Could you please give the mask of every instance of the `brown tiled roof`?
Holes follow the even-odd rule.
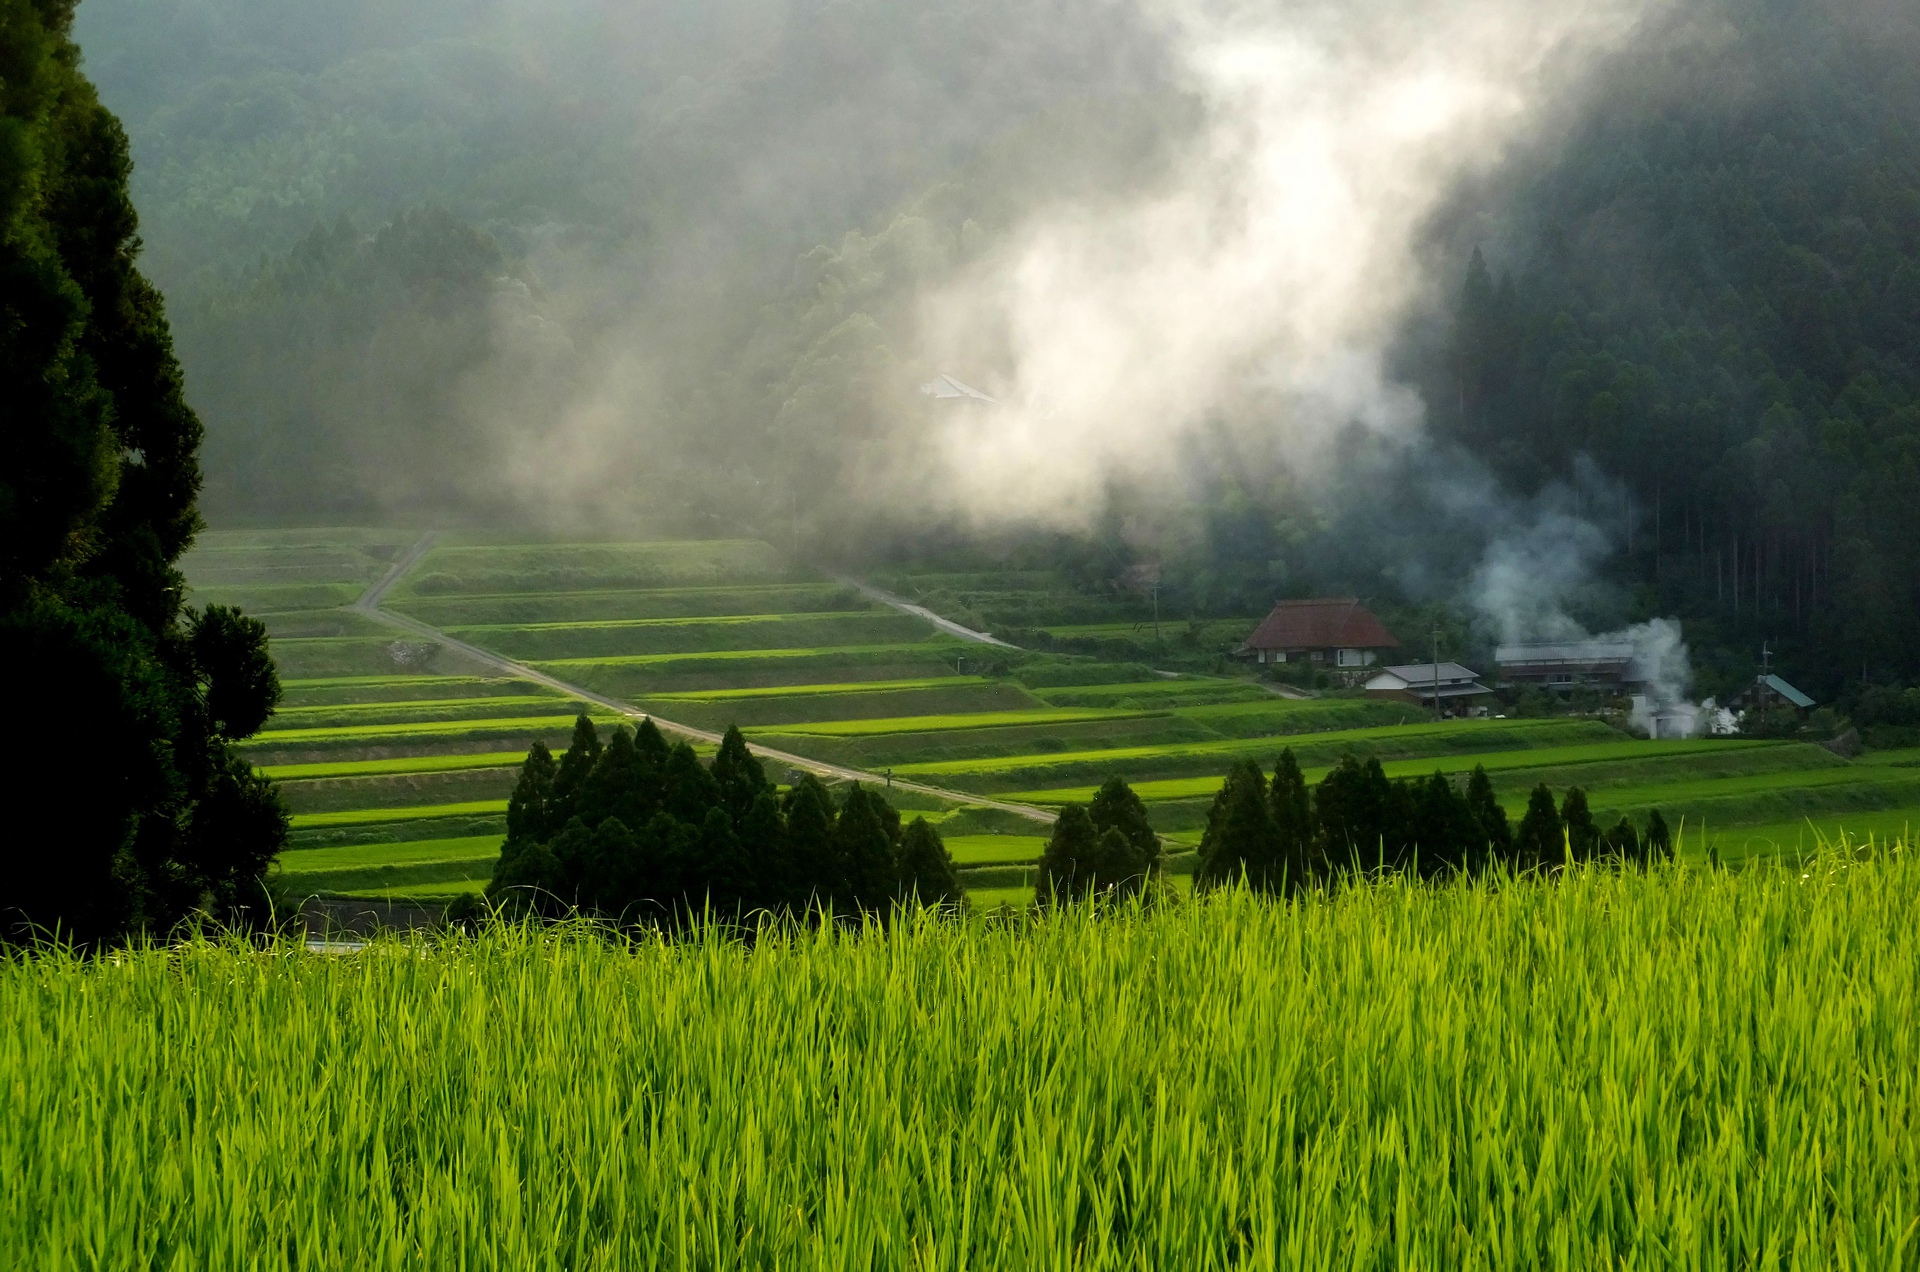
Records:
[[[1260,650],[1283,650],[1337,648],[1375,649],[1398,648],[1399,642],[1358,599],[1353,597],[1280,601],[1246,641],[1246,648]]]

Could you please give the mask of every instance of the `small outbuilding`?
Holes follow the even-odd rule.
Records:
[[[1481,697],[1491,694],[1492,690],[1479,682],[1477,673],[1454,661],[1423,664],[1387,666],[1362,686],[1369,697],[1406,701],[1430,708],[1437,702],[1442,709],[1458,709],[1470,707]]]
[[[1374,665],[1383,651],[1399,648],[1399,642],[1357,597],[1281,600],[1242,645],[1237,655],[1265,665],[1301,661],[1341,668],[1358,668]]]
[[[1535,686],[1566,694],[1577,688],[1594,688],[1616,693],[1629,691],[1653,679],[1631,643],[1596,640],[1501,645],[1494,652],[1502,687]]]
[[[1739,710],[1787,706],[1798,712],[1810,711],[1816,704],[1813,699],[1777,675],[1765,674],[1756,678],[1754,684],[1735,697],[1732,704]]]

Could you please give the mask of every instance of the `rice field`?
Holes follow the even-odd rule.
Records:
[[[1903,852],[1828,856],[1803,868],[1763,861],[1736,872],[1689,867],[1433,887],[1384,882],[1278,904],[1232,892],[1110,912],[1071,911],[1009,922],[923,918],[851,932],[768,930],[749,948],[718,933],[627,944],[582,928],[375,941],[350,957],[203,939],[87,959],[58,950],[0,958],[0,1181],[0,1262],[12,1267],[749,1268],[1920,1268],[1920,868]]]
[[[1268,765],[1289,746],[1312,781],[1349,752],[1380,759],[1391,777],[1489,770],[1498,797],[1516,814],[1534,783],[1584,787],[1597,814],[1688,820],[1687,852],[1738,861],[1768,851],[1800,852],[1807,833],[1896,829],[1920,809],[1920,756],[1842,758],[1812,745],[1729,740],[1658,742],[1631,739],[1596,718],[1433,721],[1410,705],[1352,697],[1282,698],[1252,679],[1178,670],[1179,658],[1147,646],[1096,655],[1012,651],[961,642],[757,543],[734,540],[609,544],[494,542],[446,535],[388,591],[385,607],[581,688],[698,729],[740,724],[753,740],[811,759],[944,789],[952,798],[922,800],[936,816],[961,813],[982,798],[1056,809],[1117,773],[1131,780],[1172,849],[1193,845],[1228,765],[1247,757]],[[458,650],[343,608],[418,536],[396,530],[210,535],[186,563],[196,596],[231,599],[264,613],[289,690],[285,708],[248,750],[281,782],[294,808],[298,851],[364,847],[402,862],[409,844],[496,833],[519,758],[535,738],[563,747],[581,699],[465,661]],[[1105,640],[1144,623],[1125,597],[1084,595],[1044,571],[891,575],[873,581],[965,624]],[[1025,877],[1006,873],[1034,859],[1033,821],[954,821],[955,861],[982,896],[999,896]]]

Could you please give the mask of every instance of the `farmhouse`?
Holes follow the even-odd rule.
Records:
[[[1636,647],[1631,643],[1593,640],[1500,645],[1495,652],[1501,686],[1536,686],[1564,694],[1576,688],[1594,688],[1609,692],[1624,692],[1652,680],[1652,675],[1636,657]]]
[[[1459,708],[1472,706],[1474,700],[1493,691],[1477,681],[1477,673],[1456,662],[1387,666],[1366,682],[1364,688],[1369,697],[1406,701],[1429,707],[1435,706],[1436,699],[1442,707]]]
[[[1236,653],[1262,664],[1304,661],[1350,669],[1375,664],[1381,651],[1398,648],[1399,642],[1356,597],[1279,601]]]
[[[1777,675],[1763,674],[1758,676],[1753,684],[1734,698],[1732,705],[1739,710],[1777,708],[1785,705],[1797,712],[1805,712],[1816,705],[1813,699]]]

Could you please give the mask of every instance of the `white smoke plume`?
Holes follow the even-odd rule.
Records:
[[[1638,0],[1539,5],[1520,0],[1263,4],[1202,0],[1148,0],[1207,119],[1171,187],[1143,200],[1049,208],[969,276],[928,300],[923,321],[929,355],[946,371],[990,367],[981,377],[1006,408],[947,412],[934,437],[948,498],[973,512],[1073,520],[1087,514],[1111,479],[1140,480],[1173,471],[1195,428],[1223,425],[1276,447],[1294,469],[1311,472],[1334,432],[1353,424],[1387,435],[1416,434],[1424,412],[1417,396],[1389,379],[1383,352],[1393,330],[1426,293],[1417,244],[1423,227],[1459,180],[1495,165],[1548,105],[1574,91],[1583,71],[1630,33],[1647,6]]]

